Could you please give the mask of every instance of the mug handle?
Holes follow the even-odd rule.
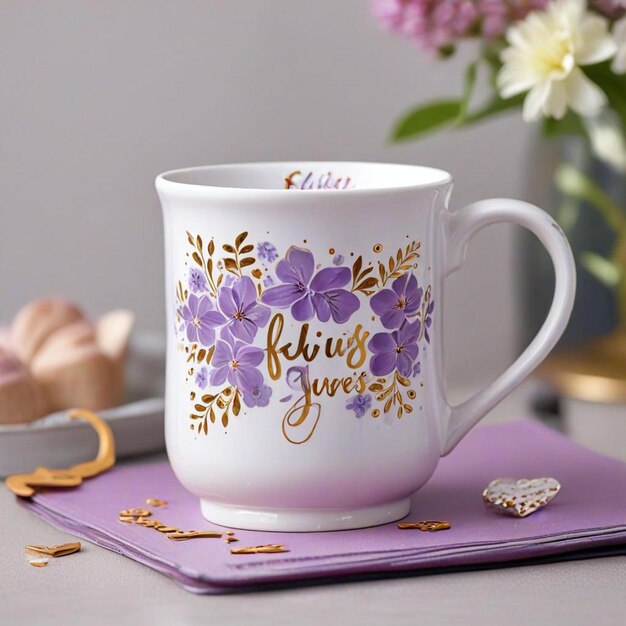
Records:
[[[460,268],[465,259],[468,242],[479,230],[494,223],[509,222],[525,227],[538,237],[550,255],[555,271],[555,289],[552,304],[547,317],[537,335],[515,362],[493,382],[464,402],[456,406],[447,405],[447,422],[444,426],[445,435],[442,455],[448,454],[472,427],[530,374],[550,352],[564,331],[569,320],[574,301],[576,285],[576,273],[574,260],[570,246],[561,228],[546,212],[529,203],[511,199],[488,199],[471,204],[458,211],[447,214],[444,226],[444,249],[447,261],[445,272],[446,276]]]

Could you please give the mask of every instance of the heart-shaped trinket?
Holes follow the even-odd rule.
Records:
[[[494,480],[487,485],[482,494],[483,500],[488,507],[499,513],[519,517],[525,517],[535,512],[550,503],[559,493],[561,486],[555,478],[543,478],[525,479],[501,478]]]

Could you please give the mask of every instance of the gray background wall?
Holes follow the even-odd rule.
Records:
[[[454,207],[488,196],[525,197],[524,181],[531,131],[515,115],[471,130],[445,133],[418,143],[394,146],[385,143],[391,123],[399,113],[415,102],[460,92],[463,64],[472,56],[469,49],[456,59],[439,65],[404,40],[379,31],[366,0],[319,0],[315,3],[290,0],[141,0],[74,1],[0,0],[0,319],[8,320],[25,301],[45,294],[58,293],[80,301],[92,315],[120,305],[136,310],[140,331],[163,331],[162,230],[153,179],[161,170],[216,162],[287,159],[363,159],[428,164],[448,169],[456,177]],[[482,233],[475,239],[465,268],[449,281],[445,314],[448,364],[452,381],[486,380],[513,359],[521,320],[516,302],[514,230],[503,225]]]

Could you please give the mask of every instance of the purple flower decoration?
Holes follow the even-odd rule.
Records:
[[[263,284],[265,288],[267,288],[275,285],[275,283],[272,277],[273,276],[267,275],[263,280]]]
[[[424,322],[424,336],[427,342],[430,343],[430,339],[429,330],[432,324],[432,315],[434,308],[434,301],[431,301],[427,309],[426,316]]]
[[[357,418],[361,418],[370,408],[372,403],[372,398],[370,394],[358,394],[351,398],[346,404],[346,408],[349,410],[353,410]]]
[[[257,244],[257,255],[259,259],[272,263],[278,256],[276,247],[272,243],[265,241],[267,242],[261,242]]]
[[[287,251],[285,259],[280,260],[276,268],[276,275],[283,284],[266,290],[261,297],[263,303],[282,308],[291,307],[291,312],[295,320],[302,322],[310,320],[316,315],[320,321],[327,322],[331,316],[336,323],[345,323],[359,307],[359,300],[354,294],[343,288],[351,279],[351,271],[345,267],[331,267],[322,269],[313,276],[315,268],[314,256],[309,250],[293,246]]]
[[[222,286],[219,291],[218,298],[219,307],[225,318],[226,327],[234,337],[248,343],[253,341],[259,328],[266,325],[270,316],[270,311],[268,307],[257,303],[257,293],[252,278],[246,277],[237,278],[232,287]]]
[[[340,254],[336,254],[333,259],[333,264],[336,266],[341,266],[344,262],[344,256]]]
[[[268,406],[272,393],[272,388],[264,384],[253,386],[250,390],[243,394],[243,402],[249,407],[256,407],[254,406],[264,407]]]
[[[368,345],[369,350],[374,354],[370,361],[370,370],[376,376],[385,376],[396,369],[403,377],[411,376],[413,363],[418,356],[419,350],[417,343],[419,337],[421,325],[419,319],[412,323],[405,322],[400,329],[389,333],[378,333],[373,336]]]
[[[421,373],[421,362],[417,361],[415,364],[412,371],[412,376],[414,377]]]
[[[381,318],[381,322],[386,329],[398,329],[406,319],[417,314],[422,300],[423,290],[419,288],[416,277],[411,273],[406,273],[393,281],[391,288],[383,289],[371,297],[371,308]]]
[[[213,368],[210,373],[210,382],[212,386],[221,386],[227,379],[230,384],[235,386],[245,394],[250,392],[255,387],[263,385],[263,374],[256,368],[263,361],[264,355],[262,349],[247,345],[225,334],[216,344],[215,351],[212,358],[212,364]]]
[[[188,280],[189,286],[192,292],[201,292],[206,291],[206,278],[203,272],[196,268],[191,268],[189,272]]]
[[[215,328],[221,325],[224,320],[223,316],[217,311],[213,310],[213,305],[211,300],[206,296],[202,296],[198,297],[194,294],[190,294],[186,304],[179,309],[179,313],[183,319],[183,324],[181,330],[185,328],[187,338],[190,342],[195,343],[197,342],[205,346],[212,346],[215,340]]]
[[[206,367],[203,367],[196,371],[195,381],[197,386],[201,389],[205,389],[207,385],[208,381],[208,373]]]

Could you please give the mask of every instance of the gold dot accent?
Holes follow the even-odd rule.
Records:
[[[330,255],[334,255],[336,251],[334,248],[330,248],[328,252],[329,252]]]
[[[415,390],[411,389],[407,392],[407,396],[411,399],[415,399],[416,398],[416,394]]]
[[[379,243],[378,243],[373,246],[373,250],[375,253],[379,253],[383,251],[383,245]]]
[[[167,506],[168,502],[157,498],[146,498],[145,503],[149,506],[159,508]]]
[[[378,409],[374,409],[371,413],[372,417],[376,418],[380,416],[380,410]]]

